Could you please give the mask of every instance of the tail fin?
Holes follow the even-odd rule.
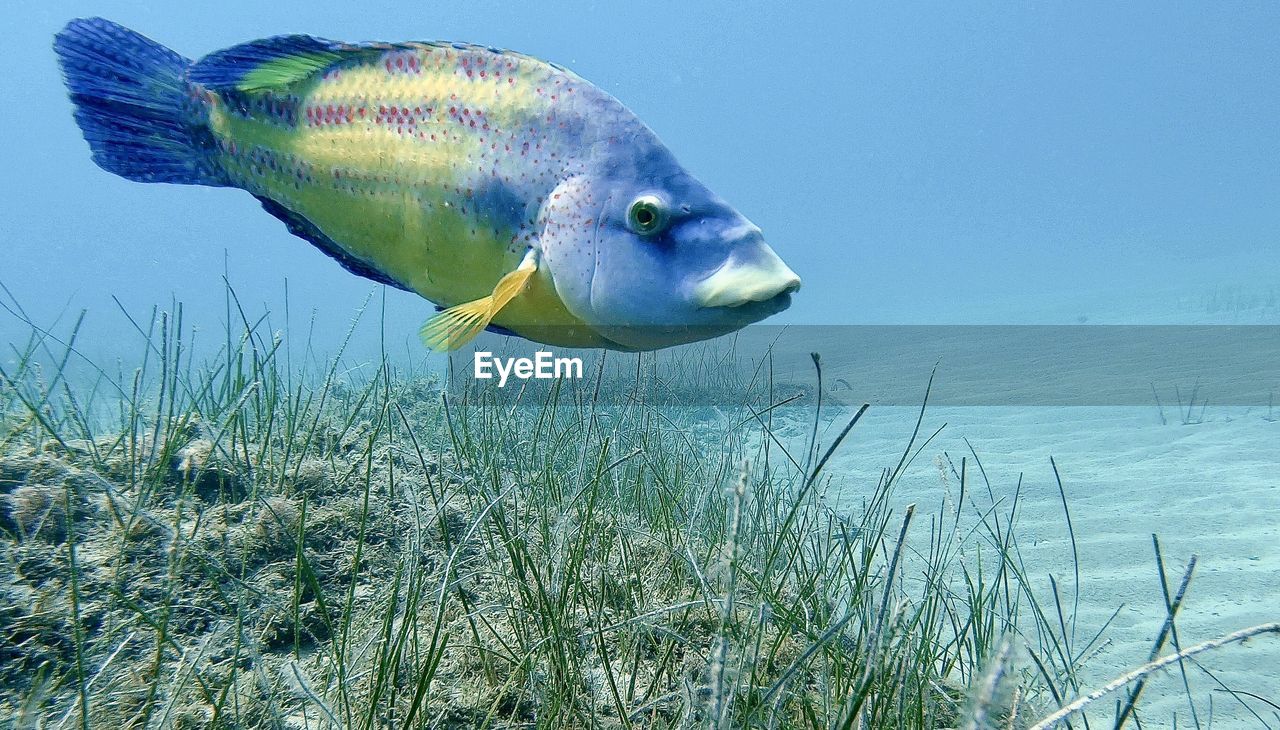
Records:
[[[190,61],[171,50],[123,26],[101,18],[71,20],[55,37],[54,46],[75,111],[74,116],[100,168],[134,181],[214,185],[223,184],[196,144],[202,126],[189,102],[185,75]]]

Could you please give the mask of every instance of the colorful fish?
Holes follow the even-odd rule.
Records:
[[[618,101],[565,68],[518,53],[473,45],[440,42],[347,44],[301,35],[272,37],[221,50],[194,62],[110,20],[74,19],[56,37],[54,44],[82,132],[99,167],[131,180],[243,188],[289,228],[357,275],[421,295],[444,310],[422,327],[422,338],[432,349],[454,350],[487,328],[551,345],[636,350],[656,349],[728,333],[786,309],[801,280],[765,243],[758,228],[686,172],[656,135]]]

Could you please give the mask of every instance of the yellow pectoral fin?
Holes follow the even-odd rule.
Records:
[[[537,269],[537,256],[532,249],[517,268],[501,278],[489,296],[446,309],[425,323],[420,330],[420,336],[427,347],[438,352],[445,352],[458,349],[479,335],[502,309],[525,288]]]

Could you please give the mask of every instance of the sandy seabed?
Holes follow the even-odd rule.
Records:
[[[945,425],[899,482],[895,502],[917,504],[917,515],[947,514],[959,488],[954,471],[966,456],[971,504],[962,519],[977,523],[978,507],[991,504],[992,495],[1005,515],[1019,491],[1016,534],[1031,582],[1051,597],[1049,575],[1054,577],[1066,602],[1074,602],[1074,573],[1071,543],[1050,456],[1057,462],[1075,532],[1081,574],[1075,635],[1081,647],[1117,612],[1105,635],[1109,643],[1086,665],[1081,684],[1091,688],[1146,660],[1166,615],[1151,535],[1158,534],[1171,590],[1175,590],[1191,554],[1199,561],[1176,625],[1182,647],[1250,626],[1280,619],[1280,420],[1271,420],[1267,407],[1198,407],[1188,423],[1166,406],[1164,424],[1154,404],[1147,407],[977,407],[928,409],[920,431],[923,438]],[[871,408],[827,467],[835,476],[831,497],[836,508],[856,509],[861,494],[875,484],[883,468],[895,464],[920,412],[915,407]],[[1280,646],[1264,640],[1202,658],[1199,664],[1231,688],[1272,697],[1280,685]],[[1181,676],[1176,670],[1159,674],[1144,690],[1143,726],[1191,723]],[[1187,665],[1191,689],[1198,698],[1212,697],[1214,727],[1261,725],[1204,671]],[[970,450],[970,444],[991,484],[990,497]],[[925,541],[929,524],[921,519],[914,528]],[[1209,710],[1207,698],[1196,708],[1203,723]],[[836,416],[828,430],[828,442],[844,418]]]

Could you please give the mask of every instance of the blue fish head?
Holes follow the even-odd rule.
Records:
[[[586,171],[562,182],[545,205],[542,250],[558,294],[572,313],[622,349],[649,350],[705,339],[728,333],[787,309],[800,279],[765,242],[760,229],[686,172],[660,143],[633,140]]]

